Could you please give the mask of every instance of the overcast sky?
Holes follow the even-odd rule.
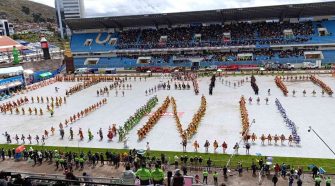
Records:
[[[247,7],[263,6],[274,5],[286,4],[307,3],[331,1],[333,0],[84,0],[86,17],[105,16],[130,15],[142,14],[157,13],[182,12],[183,11],[209,10],[216,9],[234,8]],[[33,1],[45,4],[54,7],[54,0],[31,0]]]

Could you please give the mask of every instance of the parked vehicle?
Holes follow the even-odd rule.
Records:
[[[317,65],[311,62],[303,62],[302,69],[316,69],[319,67]]]

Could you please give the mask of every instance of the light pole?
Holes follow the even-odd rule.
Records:
[[[331,148],[319,135],[310,125],[308,131],[309,132],[313,131],[314,133],[315,134],[316,134],[318,138],[322,141],[329,150],[335,155],[335,153]]]

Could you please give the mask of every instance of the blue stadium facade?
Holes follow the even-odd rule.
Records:
[[[71,49],[74,59],[75,68],[133,68],[141,66],[162,67],[190,67],[194,66],[203,67],[214,65],[259,65],[267,63],[296,63],[321,61],[323,65],[335,63],[335,2],[287,5],[236,9],[227,9],[206,11],[162,14],[76,19],[66,21],[73,33],[71,40]]]

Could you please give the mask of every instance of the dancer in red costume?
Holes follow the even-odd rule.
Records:
[[[114,136],[116,136],[117,131],[116,124],[113,124],[112,131]]]
[[[83,134],[83,132],[81,128],[79,128],[79,133],[78,134],[80,137],[81,142],[82,141],[84,137]]]
[[[109,127],[108,134],[107,136],[110,141],[112,141],[114,134],[113,136],[113,131],[111,127]]]

